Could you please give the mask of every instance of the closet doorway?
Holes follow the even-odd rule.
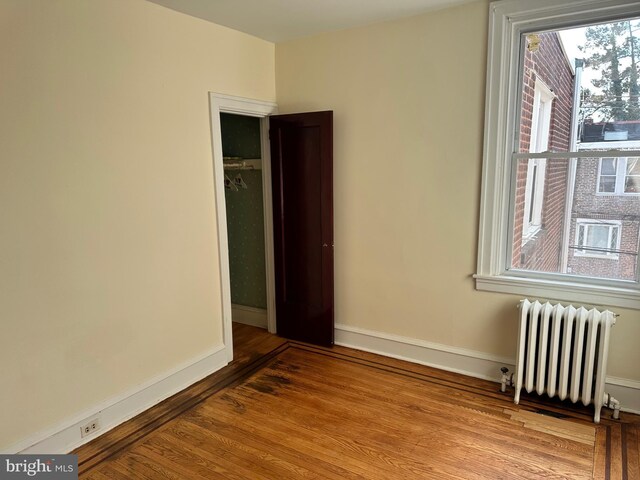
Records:
[[[268,331],[290,339],[322,345],[332,345],[334,337],[333,272],[333,112],[327,111],[277,115],[276,105],[270,103],[211,93],[210,97],[216,214],[218,237],[223,337],[228,361],[233,360],[233,319],[264,326],[265,309]],[[263,212],[262,223],[263,229],[262,246],[253,248],[261,243],[259,209]],[[262,184],[262,202],[260,206],[260,180]],[[262,289],[262,277],[267,282]]]
[[[224,344],[228,361],[233,360],[233,345],[232,322],[239,320],[264,327],[266,318],[266,327],[270,333],[276,333],[273,239],[271,168],[268,134],[269,130],[268,115],[278,114],[276,104],[220,94],[210,93],[210,117],[211,121],[216,213],[220,267],[221,307]]]

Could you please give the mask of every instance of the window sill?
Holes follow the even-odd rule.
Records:
[[[574,253],[574,257],[583,258],[594,258],[599,259],[618,260],[620,255],[614,254],[609,255],[605,254],[601,255],[595,254],[581,253],[577,251]]]
[[[542,229],[540,225],[537,225],[529,227],[527,233],[523,235],[522,240],[522,246],[526,245],[531,240],[535,239],[538,234]]]
[[[510,276],[506,274],[493,276],[474,274],[477,290],[512,294],[571,303],[597,306],[616,307],[640,310],[640,291],[635,288],[627,288],[596,285],[587,285],[582,283],[558,280],[541,279]]]
[[[640,192],[596,192],[596,196],[607,197],[636,197],[640,195]]]

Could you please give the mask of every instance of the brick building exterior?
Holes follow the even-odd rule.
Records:
[[[563,237],[568,179],[568,161],[548,159],[534,166],[532,160],[519,161],[516,176],[515,210],[512,267],[520,269],[554,272],[560,272],[562,267]],[[559,36],[555,31],[539,34],[539,48],[535,51],[525,50],[519,153],[551,150],[552,151],[568,151],[571,143],[571,122],[573,109],[574,75],[569,61],[562,48]],[[526,217],[534,210],[533,187],[545,189],[539,198],[541,210],[535,225],[531,226]],[[545,113],[539,100],[541,95],[546,95],[550,110]],[[544,167],[544,177],[531,178]],[[541,132],[549,138],[533,140],[535,136],[539,137]],[[543,114],[548,116],[547,125],[541,123]]]
[[[577,163],[574,199],[571,218],[567,272],[580,275],[634,281],[637,277],[637,255],[640,238],[640,195],[635,193],[624,193],[624,189],[616,192],[601,193],[599,183],[600,158],[584,158]],[[611,241],[612,252],[580,251],[580,232],[576,230],[580,223],[585,224],[599,224],[616,228],[616,242]],[[579,147],[580,151],[601,148],[618,149],[616,142],[603,142],[599,144],[590,144],[588,149]],[[640,149],[639,141],[633,149]],[[626,148],[632,147],[626,142]],[[621,176],[627,172],[619,172]]]

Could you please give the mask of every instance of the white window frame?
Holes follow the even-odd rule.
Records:
[[[614,260],[619,259],[619,253],[601,253],[585,249],[578,248],[585,245],[579,245],[579,234],[580,228],[584,229],[583,239],[586,239],[588,235],[588,230],[593,227],[609,227],[608,240],[608,245],[611,246],[611,238],[614,228],[617,232],[615,250],[619,250],[620,248],[622,231],[622,222],[617,220],[601,220],[582,218],[578,218],[576,221],[575,235],[574,246],[575,244],[574,256],[579,257],[600,258]]]
[[[542,158],[528,159],[525,192],[525,200],[522,239],[523,245],[537,234],[541,228],[544,197],[546,170],[546,159]],[[545,152],[548,148],[553,102],[556,96],[550,88],[536,76],[534,91],[534,97],[531,128],[530,152],[535,153]]]
[[[596,187],[596,194],[602,196],[636,196],[640,195],[640,192],[625,192],[625,187],[627,175],[627,162],[629,158],[640,158],[636,156],[630,157],[613,157],[608,156],[599,158],[598,167],[598,175]],[[613,158],[617,160],[616,164],[615,185],[613,192],[600,192],[600,184],[602,164],[602,159]],[[612,176],[611,174],[606,176]]]
[[[474,277],[477,289],[593,305],[615,306],[640,310],[640,287],[637,281],[595,279],[562,274],[522,271],[511,269],[510,253],[513,237],[513,202],[516,168],[512,156],[516,150],[518,117],[522,76],[520,69],[520,59],[523,48],[521,42],[522,34],[610,21],[640,15],[640,1],[611,0],[504,0],[490,3],[484,144],[477,273]],[[579,158],[610,156],[639,156],[638,152],[612,152],[605,155],[580,152]],[[531,158],[567,158],[567,154],[555,153],[526,154]]]

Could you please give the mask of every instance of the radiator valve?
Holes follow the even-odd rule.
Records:
[[[501,392],[506,392],[506,386],[508,385],[512,385],[512,375],[509,375],[509,369],[506,367],[502,367],[501,370],[502,374],[501,383]]]
[[[619,401],[610,395],[606,393],[605,392],[604,404],[609,408],[613,409],[613,419],[619,420],[620,409],[621,407]]]

